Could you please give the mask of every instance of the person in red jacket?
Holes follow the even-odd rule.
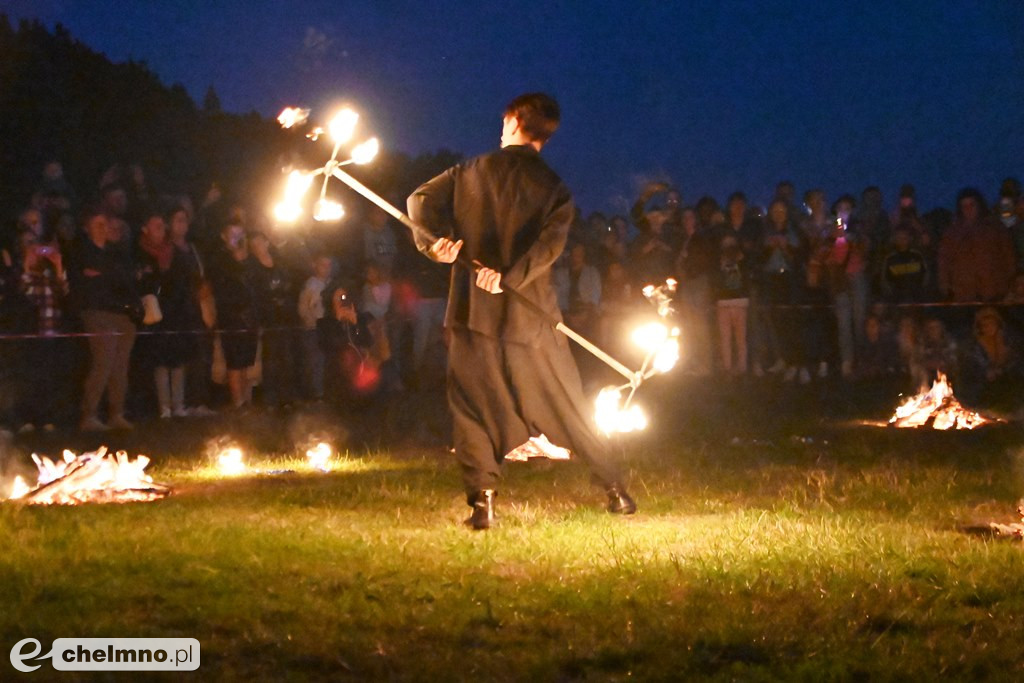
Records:
[[[940,292],[953,302],[989,302],[1002,299],[1008,291],[1015,269],[1013,244],[1009,232],[988,211],[985,201],[978,190],[968,187],[959,193],[957,201],[957,213],[952,226],[942,235],[938,252],[938,280]]]

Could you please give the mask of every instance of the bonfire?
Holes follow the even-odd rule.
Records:
[[[889,422],[892,426],[906,428],[926,426],[930,423],[933,428],[939,430],[947,430],[952,428],[969,430],[994,421],[964,407],[955,397],[951,385],[943,373],[938,373],[937,378],[930,389],[922,391],[916,395],[911,397],[898,407]]]
[[[104,446],[96,451],[77,455],[65,449],[63,459],[56,462],[45,456],[32,455],[39,471],[36,486],[30,487],[20,476],[16,479],[9,499],[30,504],[51,505],[75,505],[83,503],[116,503],[153,501],[168,496],[171,490],[168,486],[154,482],[144,471],[151,459],[142,454],[131,460],[123,450],[111,455]]]

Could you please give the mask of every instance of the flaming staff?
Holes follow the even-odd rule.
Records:
[[[657,322],[663,334],[651,327],[638,336],[648,354],[640,370],[635,372],[555,317],[517,290],[503,283],[503,291],[538,315],[555,329],[564,334],[625,378],[625,385],[603,389],[596,402],[598,424],[606,433],[644,429],[647,420],[631,401],[636,391],[645,380],[660,372],[667,372],[679,357],[678,328],[670,329]],[[328,123],[328,133],[334,143],[332,155],[323,167],[308,172],[292,171],[287,180],[284,199],[275,209],[275,217],[284,222],[295,221],[301,214],[301,200],[315,178],[324,176],[319,198],[314,205],[313,218],[318,221],[339,220],[345,214],[340,204],[327,199],[326,192],[330,178],[335,178],[383,210],[430,244],[439,239],[431,231],[410,219],[407,215],[348,173],[343,167],[352,164],[361,165],[371,162],[379,150],[379,141],[372,138],[352,148],[349,159],[339,160],[338,155],[343,145],[352,139],[359,114],[345,107]],[[668,301],[675,290],[675,280],[669,280],[664,286],[646,286],[643,293],[658,309],[663,318],[671,311]],[[279,120],[286,129],[305,119],[308,110],[290,108],[281,113]],[[460,255],[456,261],[474,273],[484,265]],[[628,388],[630,392],[624,405],[620,407],[621,392]],[[309,137],[315,140],[323,131],[318,128]]]

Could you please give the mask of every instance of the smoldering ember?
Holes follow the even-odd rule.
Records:
[[[0,645],[0,676],[106,678],[105,670],[193,670],[212,680],[1016,680],[1024,676],[1024,571],[1024,205],[1018,101],[1024,101],[1024,5],[941,1],[898,8],[784,0],[771,6],[604,3],[581,14],[575,6],[226,3],[128,6],[12,1],[0,16],[0,414]],[[136,651],[160,653],[145,662],[68,661],[61,653]]]

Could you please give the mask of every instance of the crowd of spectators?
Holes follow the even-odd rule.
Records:
[[[46,163],[37,190],[3,232],[0,271],[0,425],[23,431],[74,423],[84,430],[131,429],[133,418],[206,416],[222,410],[285,409],[307,401],[385,410],[392,396],[444,383],[443,320],[449,270],[418,255],[406,231],[375,207],[339,227],[281,226],[242,203],[230,202],[214,184],[197,207],[188,196],[158,192],[139,165],[110,167],[92,192],[80,192],[64,178],[60,162]],[[645,284],[677,279],[675,313],[684,336],[683,372],[739,380],[801,384],[905,378],[908,383],[928,383],[938,371],[950,375],[966,401],[981,401],[1021,377],[1020,311],[1024,303],[1024,202],[1018,181],[1006,179],[992,210],[978,190],[964,189],[951,209],[919,210],[913,186],[905,185],[890,213],[877,186],[829,202],[822,190],[807,190],[800,203],[792,183],[781,182],[766,209],[753,204],[739,191],[721,204],[706,195],[687,205],[679,191],[665,184],[648,185],[627,215],[578,214],[553,280],[567,324],[607,348],[623,349],[632,322],[650,310],[639,292]],[[579,355],[585,377],[597,370],[586,355]]]
[[[742,192],[734,192],[722,205],[707,195],[687,206],[678,190],[658,182],[647,186],[633,204],[629,217],[594,213],[577,221],[555,279],[566,320],[610,347],[622,342],[625,311],[639,311],[640,288],[672,277],[679,282],[675,305],[685,347],[683,371],[698,375],[719,375],[731,381],[773,381],[805,385],[821,381],[860,382],[883,379],[904,380],[908,389],[931,383],[939,371],[950,377],[964,401],[982,403],[1009,392],[1022,376],[1020,335],[1024,321],[1024,199],[1017,179],[1003,181],[992,209],[978,189],[964,188],[949,208],[919,209],[913,185],[902,186],[896,205],[887,211],[881,189],[873,186],[830,202],[821,189],[806,190],[799,202],[793,183],[781,182],[766,207],[753,205]]]

